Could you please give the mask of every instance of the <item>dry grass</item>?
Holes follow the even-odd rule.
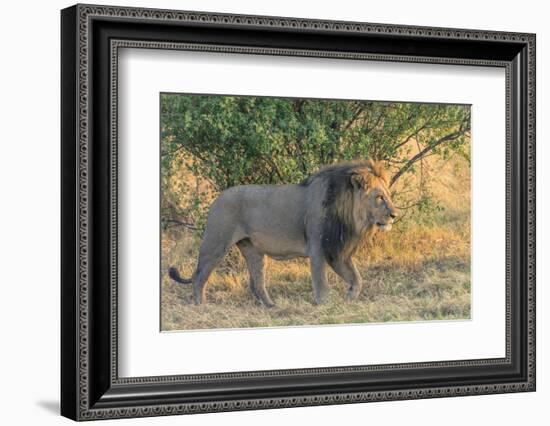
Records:
[[[328,276],[330,294],[326,303],[320,306],[314,305],[308,259],[279,262],[270,259],[267,270],[267,288],[277,306],[268,310],[255,300],[248,287],[248,273],[243,260],[237,250],[232,250],[210,277],[207,292],[207,305],[197,306],[193,304],[191,286],[178,284],[169,279],[166,272],[168,267],[175,265],[183,276],[191,276],[195,265],[201,236],[182,228],[172,228],[162,234],[161,330],[262,327],[403,321],[470,319],[470,196],[469,167],[456,162],[437,164],[440,174],[430,177],[433,193],[445,208],[431,225],[421,224],[408,220],[387,233],[377,235],[371,244],[365,246],[354,259],[364,281],[363,291],[357,300],[350,302],[345,301],[345,283],[330,270]]]
[[[163,273],[162,288],[162,330],[173,330],[213,328],[230,328],[402,321],[470,318],[470,285],[469,254],[460,240],[453,233],[417,231],[384,236],[371,253],[370,268],[366,249],[355,259],[364,281],[364,288],[359,298],[352,302],[345,301],[345,284],[331,270],[327,276],[331,290],[328,302],[319,307],[313,304],[309,267],[306,260],[270,261],[268,267],[268,288],[277,307],[266,309],[255,300],[248,289],[248,274],[243,261],[237,251],[232,251],[214,272],[209,281],[206,305],[193,306],[191,286],[175,284]],[[194,268],[199,239],[192,235],[178,235],[172,232],[164,237],[163,246],[166,250],[163,269],[176,264],[184,276],[190,276]],[[404,246],[410,247],[405,256],[394,257],[393,254]],[[421,238],[415,239],[413,234]]]

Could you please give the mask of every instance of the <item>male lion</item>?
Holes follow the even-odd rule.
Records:
[[[362,238],[376,228],[388,232],[397,214],[392,202],[388,188],[388,180],[381,164],[368,160],[339,163],[326,167],[297,185],[249,185],[232,187],[222,192],[211,206],[195,272],[190,279],[182,279],[175,268],[169,268],[169,276],[179,283],[192,284],[195,304],[201,304],[205,298],[205,286],[211,272],[232,246],[236,244],[246,261],[250,275],[250,287],[255,297],[268,307],[275,306],[265,287],[265,255],[280,260],[309,256],[315,302],[322,303],[326,297],[327,285],[325,269],[327,263],[349,286],[346,298],[353,299],[359,295],[362,286],[361,279],[352,259]]]

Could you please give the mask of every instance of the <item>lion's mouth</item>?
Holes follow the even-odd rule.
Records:
[[[378,222],[380,223],[376,223],[379,229],[385,232],[390,231],[392,228],[392,222],[382,223]]]

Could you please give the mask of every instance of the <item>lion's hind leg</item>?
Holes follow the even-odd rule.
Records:
[[[238,242],[237,245],[246,261],[250,276],[250,288],[255,297],[267,307],[273,307],[274,304],[269,295],[265,286],[265,256],[256,249],[250,241],[249,239],[245,239]]]
[[[225,238],[220,238],[219,233],[214,239],[207,228],[203,241],[200,247],[196,270],[194,274],[193,287],[193,295],[195,304],[199,305],[204,302],[206,294],[206,284],[213,270],[234,244],[230,235]]]

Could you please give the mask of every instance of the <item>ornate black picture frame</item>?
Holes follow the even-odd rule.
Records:
[[[76,5],[61,12],[62,90],[61,146],[62,180],[61,386],[61,414],[75,420],[83,420],[255,409],[529,391],[535,391],[535,34],[344,22],[86,5]],[[506,354],[505,358],[419,363],[374,365],[175,376],[119,378],[117,363],[117,108],[117,52],[120,47],[171,49],[351,59],[501,67],[506,70],[506,199]]]

